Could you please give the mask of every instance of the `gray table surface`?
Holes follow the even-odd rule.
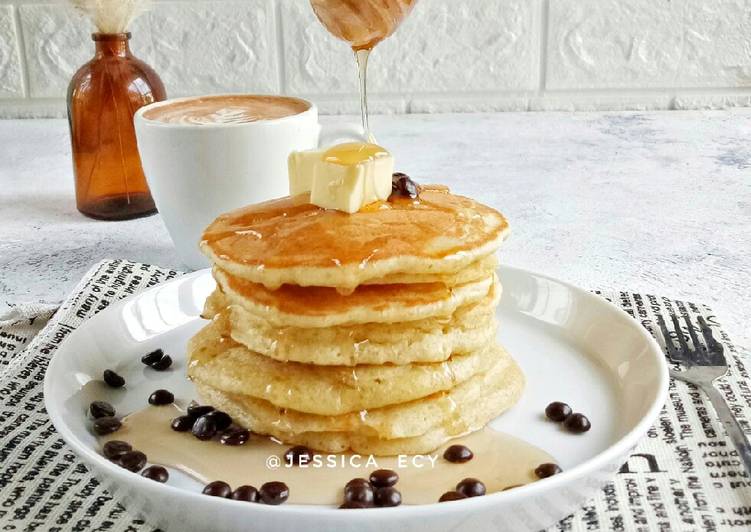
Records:
[[[373,120],[377,138],[396,155],[397,167],[422,181],[447,183],[452,189],[498,208],[509,217],[513,233],[503,249],[502,260],[509,264],[552,275],[589,289],[608,288],[652,293],[711,305],[737,344],[748,348],[751,331],[751,110],[707,112],[527,113],[376,116]],[[0,121],[0,314],[7,306],[27,302],[61,300],[93,263],[104,258],[123,258],[181,269],[160,216],[125,222],[103,222],[86,219],[75,210],[69,139],[65,120]],[[333,117],[324,122],[352,120],[346,117]]]

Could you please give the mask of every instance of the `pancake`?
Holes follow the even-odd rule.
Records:
[[[237,394],[227,394],[233,401],[242,406],[258,420],[258,427],[274,426],[279,431],[294,434],[306,432],[355,432],[383,439],[401,438],[418,436],[439,425],[449,424],[456,413],[474,408],[483,397],[502,382],[506,371],[513,371],[516,362],[499,346],[496,360],[486,372],[478,374],[449,390],[411,401],[394,405],[334,416],[325,416],[300,412],[292,409],[281,409],[269,402],[249,395]]]
[[[205,402],[228,413],[236,423],[289,444],[301,444],[319,451],[385,455],[427,453],[458,436],[477,430],[517,402],[525,383],[519,366],[496,341],[496,309],[502,290],[496,274],[496,253],[508,231],[507,220],[496,210],[437,186],[421,187],[418,199],[397,196],[371,204],[351,214],[312,205],[308,193],[241,208],[220,216],[205,230],[200,247],[212,263],[217,286],[205,304],[203,316],[212,320],[188,342],[188,374]]]
[[[204,401],[230,414],[235,422],[257,433],[270,435],[286,443],[304,445],[321,452],[338,453],[349,451],[383,456],[399,454],[423,454],[431,452],[448,440],[479,429],[515,404],[520,397],[524,386],[524,377],[518,365],[508,357],[509,363],[501,372],[491,371],[476,377],[460,391],[454,392],[459,400],[454,408],[443,408],[448,402],[432,397],[396,407],[371,410],[364,415],[363,425],[368,429],[296,432],[288,429],[295,420],[302,427],[317,429],[325,428],[327,423],[308,417],[301,419],[299,414],[280,409],[277,417],[259,405],[258,401],[241,395],[225,393],[198,381],[197,390]],[[338,429],[356,425],[354,414],[345,419],[327,422]],[[405,437],[387,438],[376,435],[380,429],[385,434],[414,434],[426,429],[424,433]],[[426,415],[436,420],[435,424],[420,418]],[[439,411],[446,415],[441,417]]]
[[[443,362],[433,364],[387,365],[364,365],[352,367],[322,366],[277,361],[249,350],[231,339],[226,332],[226,320],[217,319],[192,338],[188,346],[189,361],[188,372],[189,377],[225,392],[252,396],[266,400],[276,406],[319,415],[337,415],[406,402],[450,389],[476,374],[485,372],[498,360],[499,352],[494,343],[470,354],[455,355]]]
[[[365,285],[357,287],[350,295],[343,295],[334,288],[308,286],[284,285],[273,291],[261,284],[255,283],[230,275],[221,269],[214,268],[214,276],[229,304],[241,306],[249,312],[261,317],[274,326],[281,327],[290,326],[295,327],[318,328],[365,323],[391,323],[417,320],[435,316],[449,316],[460,306],[479,301],[486,297],[497,279],[495,275],[452,287],[448,287],[442,283],[392,284],[386,285]]]
[[[246,207],[221,215],[204,232],[201,248],[213,263],[232,275],[273,289],[285,284],[351,289],[372,280],[398,274],[435,274],[456,273],[483,257],[493,254],[500,246],[508,231],[507,221],[500,213],[471,199],[449,193],[447,189],[438,187],[423,187],[417,200],[400,198],[371,205],[353,214],[323,209],[310,203],[308,194],[282,198]]]
[[[360,284],[362,285],[383,284],[402,284],[425,283],[442,283],[448,286],[455,286],[490,276],[496,271],[499,263],[498,258],[494,255],[490,255],[480,259],[457,272],[443,273],[409,273],[405,272],[392,274],[382,278],[369,279]]]
[[[500,284],[496,284],[488,295],[479,302],[459,307],[451,316],[426,318],[422,320],[400,323],[376,323],[320,328],[275,327],[264,319],[249,312],[239,305],[228,305],[225,297],[220,290],[214,291],[207,300],[203,316],[209,320],[222,313],[228,321],[231,338],[251,350],[277,360],[323,365],[353,366],[360,364],[407,364],[445,361],[454,353],[463,354],[479,349],[495,339],[497,327],[495,308],[500,298]]]

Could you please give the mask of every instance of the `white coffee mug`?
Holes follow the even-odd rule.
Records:
[[[198,249],[202,231],[220,214],[242,206],[288,195],[288,156],[292,151],[311,149],[341,139],[362,140],[362,128],[347,126],[322,135],[316,105],[306,101],[302,112],[279,118],[236,123],[173,123],[145,117],[145,113],[158,107],[199,98],[170,99],[140,108],[134,116],[138,147],[144,172],[155,202],[182,262],[192,270],[209,266],[208,261]],[[216,95],[242,97],[251,95]]]

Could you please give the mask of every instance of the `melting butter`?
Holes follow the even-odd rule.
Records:
[[[348,454],[320,454],[315,461],[304,466],[285,466],[283,454],[290,447],[272,439],[254,435],[244,446],[225,446],[216,441],[202,442],[188,433],[177,433],[170,428],[170,420],[184,413],[174,405],[157,407],[151,406],[124,417],[121,430],[99,439],[101,444],[110,440],[124,440],[147,455],[149,463],[159,464],[179,470],[204,483],[222,479],[233,487],[248,484],[258,487],[268,481],[284,481],[290,489],[289,504],[340,505],[343,497],[343,487],[349,480],[359,477],[367,478],[372,471],[383,468],[395,470],[401,477],[396,487],[401,491],[404,504],[426,504],[436,502],[444,492],[452,490],[458,482],[467,477],[479,478],[486,486],[488,493],[497,492],[513,486],[526,484],[536,480],[533,471],[539,464],[556,461],[544,451],[517,438],[487,428],[449,442],[427,455],[405,455],[393,457],[373,457]],[[474,459],[464,464],[451,463],[443,459],[443,452],[450,444],[464,444],[474,452]]]
[[[291,195],[310,193],[310,202],[320,207],[350,213],[358,212],[363,206],[388,199],[391,193],[391,184],[394,167],[394,160],[387,150],[375,144],[356,142],[336,145],[324,150],[314,150],[291,153],[288,159],[289,187]]]

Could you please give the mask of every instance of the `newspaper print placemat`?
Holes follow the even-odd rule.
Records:
[[[18,319],[0,322],[0,530],[23,531],[152,531],[155,527],[130,514],[105,491],[57,435],[43,407],[42,383],[48,362],[61,342],[82,322],[115,301],[175,277],[180,273],[117,259],[95,265],[38,335],[28,340],[52,311],[46,308],[40,317],[19,314]],[[718,531],[751,529],[751,482],[709,403],[697,389],[676,380],[670,384],[669,398],[657,421],[612,481],[587,505],[552,528],[557,531]],[[622,292],[599,294],[622,307],[662,342],[654,320],[657,314],[686,313],[694,317],[701,315],[711,324],[732,365],[730,374],[718,384],[742,424],[748,429],[751,418],[751,387],[747,368],[709,307],[638,294]]]

